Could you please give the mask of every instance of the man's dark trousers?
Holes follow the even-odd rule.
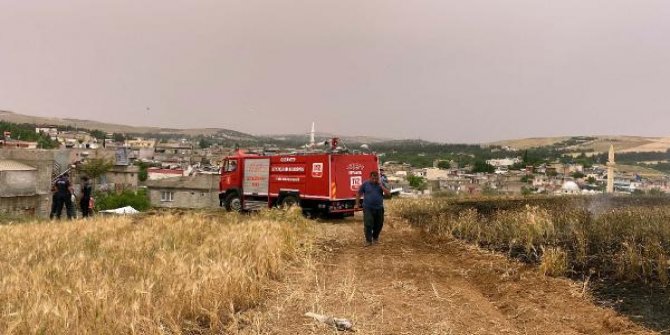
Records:
[[[383,226],[384,218],[384,207],[376,209],[377,208],[364,208],[364,230],[365,238],[367,242],[372,242],[378,240],[380,234]]]
[[[82,213],[82,217],[88,217],[90,213],[89,205],[90,199],[90,197],[82,197],[80,201],[80,206]]]
[[[57,195],[57,193],[53,193],[52,198],[52,204],[51,208],[50,217],[48,218],[53,219],[56,215],[56,210],[59,199]]]
[[[57,219],[61,218],[62,211],[64,206],[66,207],[66,211],[68,219],[72,219],[74,210],[73,204],[71,200],[71,196],[68,192],[67,194],[57,193],[55,199],[56,203],[55,210],[55,215]]]

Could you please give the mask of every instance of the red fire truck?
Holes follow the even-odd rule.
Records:
[[[379,170],[378,156],[371,154],[324,153],[311,153],[267,156],[258,154],[247,154],[239,150],[236,154],[225,158],[221,172],[219,200],[222,206],[231,211],[250,210],[279,206],[290,206],[299,205],[305,213],[311,216],[353,216],[356,191],[369,176],[370,172]]]

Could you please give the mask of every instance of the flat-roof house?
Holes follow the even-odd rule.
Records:
[[[219,207],[218,186],[220,176],[217,174],[198,174],[200,175],[178,177],[147,181],[146,184],[152,206],[156,207],[177,208],[215,208]]]

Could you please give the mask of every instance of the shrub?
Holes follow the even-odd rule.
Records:
[[[418,190],[424,190],[426,187],[426,182],[424,178],[410,174],[407,178],[408,181],[411,187]]]
[[[142,189],[135,192],[128,190],[118,194],[112,193],[100,193],[96,198],[96,210],[102,210],[113,209],[128,206],[130,206],[140,211],[148,210],[151,206],[146,190]]]
[[[568,258],[566,252],[560,248],[556,247],[556,248],[551,247],[544,250],[541,260],[540,266],[540,270],[544,275],[553,277],[564,276],[568,271]]]

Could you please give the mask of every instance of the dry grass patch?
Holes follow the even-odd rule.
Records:
[[[600,277],[609,277],[618,280],[668,285],[670,273],[670,206],[665,198],[656,203],[654,199],[636,198],[543,198],[515,207],[509,206],[508,199],[486,200],[480,208],[475,200],[464,204],[455,201],[440,199],[395,202],[391,211],[432,237],[458,238],[488,249],[502,252],[529,263],[540,264],[542,273],[553,276],[596,273]],[[612,203],[605,207],[605,202]]]

